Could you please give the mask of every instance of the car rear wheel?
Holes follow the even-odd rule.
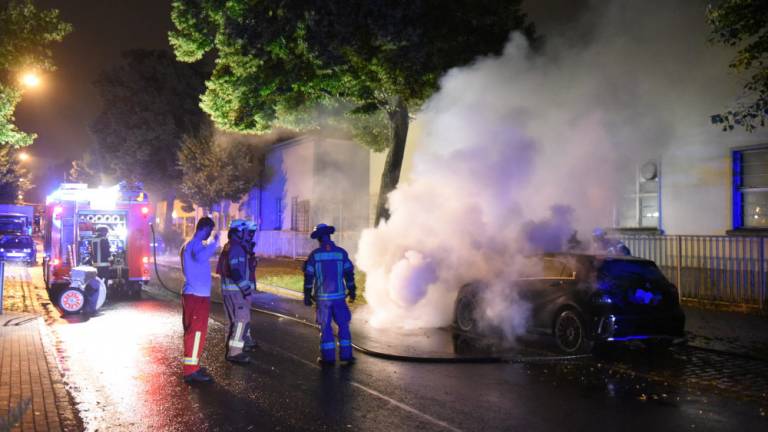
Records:
[[[466,295],[460,297],[457,301],[455,313],[456,326],[462,331],[471,333],[477,331],[477,323],[475,315],[476,311],[476,302],[474,297]]]
[[[64,314],[75,314],[80,312],[83,308],[85,304],[85,297],[84,292],[76,288],[68,288],[63,290],[59,298],[58,304]]]
[[[556,317],[553,328],[554,337],[559,349],[565,353],[570,354],[582,354],[591,352],[594,344],[586,338],[587,328],[581,315],[575,310],[569,309],[563,311]]]

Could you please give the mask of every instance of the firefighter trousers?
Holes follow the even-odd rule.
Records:
[[[185,376],[196,372],[199,368],[200,359],[205,342],[207,332],[210,307],[210,297],[205,297],[186,294],[182,296],[184,341],[184,348],[183,373]]]
[[[229,323],[229,327],[226,350],[226,357],[234,356],[242,352],[245,344],[244,340],[246,329],[250,320],[250,305],[243,295],[240,291],[222,291],[224,308],[228,318]]]
[[[332,322],[335,322],[338,328],[338,334],[339,356],[341,361],[349,360],[353,357],[352,352],[351,336],[349,324],[351,319],[351,313],[345,299],[329,301],[318,301],[317,306],[317,323],[320,327],[321,335],[320,351],[322,360],[328,362],[333,362],[336,358],[336,344],[333,329]]]

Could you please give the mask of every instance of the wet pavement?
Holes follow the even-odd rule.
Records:
[[[598,430],[602,428],[629,430],[767,430],[768,363],[689,348],[677,349],[667,355],[657,356],[631,346],[617,350],[610,356],[549,363],[426,363],[394,361],[357,353],[358,363],[350,367],[321,368],[315,364],[319,339],[316,329],[295,320],[254,312],[251,317],[260,348],[254,355],[255,363],[246,367],[232,365],[224,360],[224,314],[220,305],[214,305],[203,362],[215,379],[215,384],[188,386],[181,379],[181,309],[176,295],[151,286],[142,301],[112,301],[90,320],[77,317],[50,323],[59,363],[88,430],[214,431],[219,430],[534,430]],[[275,309],[304,318],[296,301],[264,297]]]

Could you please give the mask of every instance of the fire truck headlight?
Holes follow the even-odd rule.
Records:
[[[149,264],[149,258],[148,256],[144,256],[142,259],[142,262],[145,264]]]

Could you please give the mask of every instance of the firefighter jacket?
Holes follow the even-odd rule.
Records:
[[[253,293],[253,289],[251,285],[250,270],[248,254],[240,242],[230,240],[224,247],[219,257],[217,265],[217,273],[221,276],[222,286],[222,292],[240,291],[245,297]]]
[[[356,295],[356,289],[354,279],[354,267],[347,254],[343,248],[336,246],[332,241],[322,242],[320,247],[314,250],[309,256],[304,266],[304,289],[305,303],[312,297],[318,302],[327,301],[342,300],[349,294],[350,298],[354,299]]]

